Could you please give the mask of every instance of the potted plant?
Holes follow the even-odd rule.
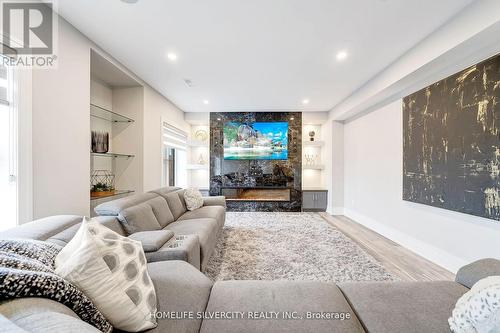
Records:
[[[102,197],[112,195],[115,193],[115,189],[112,187],[103,183],[99,182],[92,186],[91,190],[90,191],[91,197]]]

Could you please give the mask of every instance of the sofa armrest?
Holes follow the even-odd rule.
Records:
[[[476,282],[484,278],[491,276],[500,276],[500,260],[489,258],[479,260],[467,265],[460,268],[456,275],[455,281],[461,284],[470,289]]]
[[[207,206],[221,206],[226,207],[226,203],[225,196],[212,196],[208,197],[205,197],[203,198],[204,204],[202,205]]]

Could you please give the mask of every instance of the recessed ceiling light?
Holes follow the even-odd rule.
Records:
[[[167,56],[168,59],[172,61],[176,61],[177,59],[177,55],[174,53],[168,53]]]
[[[339,51],[336,56],[336,59],[339,61],[343,60],[347,58],[348,54],[346,51]]]
[[[120,0],[123,2],[129,4],[134,4],[138,2],[138,0]]]
[[[309,99],[303,99],[302,102],[302,104],[306,105],[309,104]]]
[[[209,103],[209,101],[207,100],[203,100],[203,103],[206,105],[210,104]]]

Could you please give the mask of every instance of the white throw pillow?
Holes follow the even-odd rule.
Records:
[[[451,330],[456,333],[475,333],[500,332],[500,276],[491,276],[480,280],[473,285],[473,287],[458,300],[450,318],[448,320]]]
[[[189,188],[185,190],[184,195],[184,199],[188,210],[191,211],[195,210],[203,206],[203,198],[201,192],[197,189],[193,188]]]
[[[156,296],[154,287],[147,271],[146,260],[141,243],[122,236],[97,222],[84,219],[81,226],[74,237],[61,251],[55,259],[56,273],[75,285],[90,298],[95,305],[112,325],[118,329],[131,332],[138,332],[156,327],[156,322],[154,314],[156,310]]]

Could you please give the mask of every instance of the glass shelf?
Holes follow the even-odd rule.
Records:
[[[91,152],[91,154],[92,156],[101,157],[122,158],[132,158],[136,156],[131,154],[114,153],[110,152],[106,153],[95,153]]]
[[[115,123],[130,123],[134,122],[134,120],[125,116],[119,114],[112,111],[91,103],[90,106],[90,115],[93,117],[101,119]]]
[[[317,140],[315,141],[303,141],[303,145],[305,146],[316,147],[322,147],[324,145],[324,141],[321,141]]]
[[[306,169],[311,170],[322,170],[324,169],[324,165],[303,165],[303,169],[306,170]]]
[[[121,195],[130,194],[136,192],[132,190],[115,190],[113,194],[106,195],[93,197],[91,195],[90,200],[96,200],[106,198],[108,198]]]

